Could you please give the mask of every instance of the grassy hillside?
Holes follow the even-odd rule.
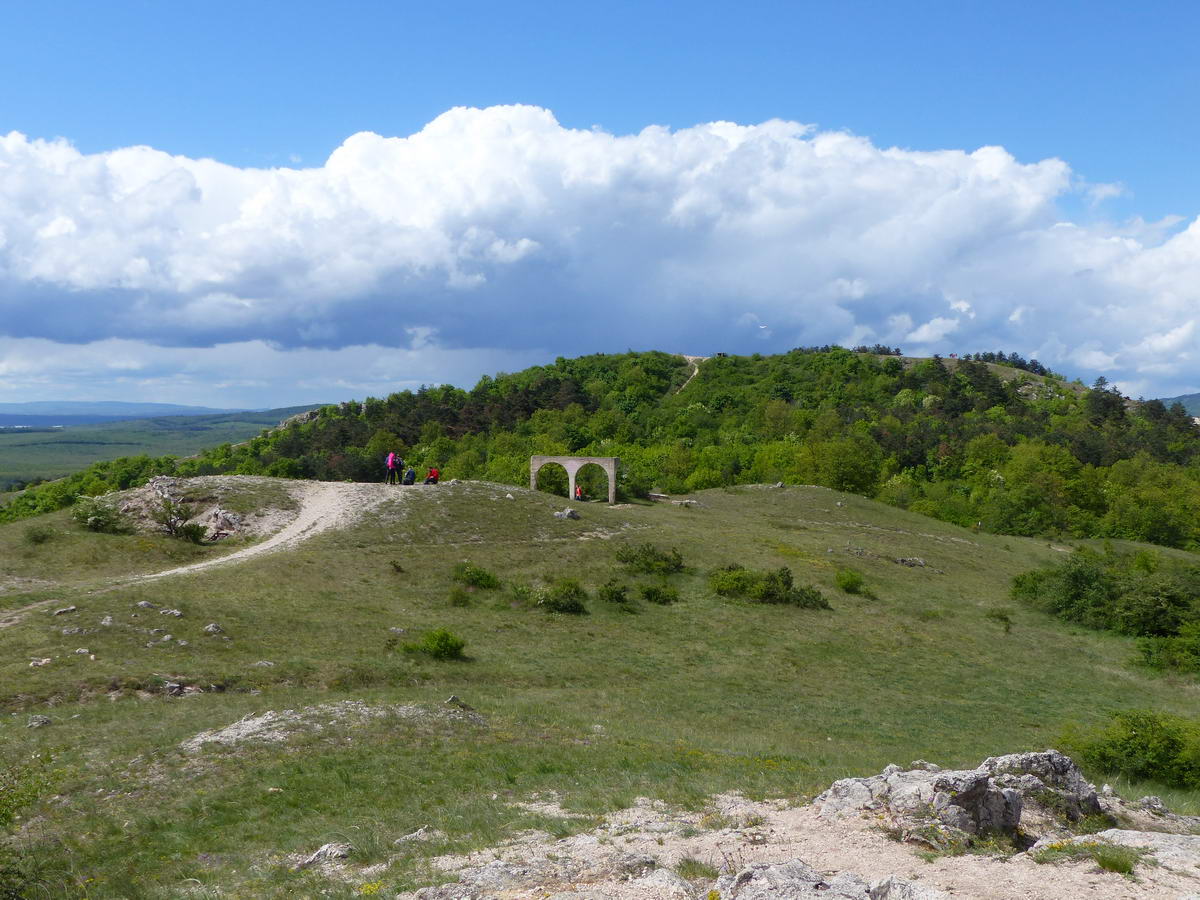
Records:
[[[1144,707],[1196,715],[1196,681],[1154,676],[1132,666],[1133,640],[1062,624],[1007,598],[1012,576],[1063,557],[1066,544],[977,533],[825,487],[740,486],[698,492],[696,506],[583,504],[578,522],[551,516],[562,503],[549,494],[474,482],[396,490],[352,527],[314,537],[299,549],[196,575],[102,589],[115,574],[177,565],[166,539],[87,533],[59,514],[0,526],[0,610],[45,600],[79,609],[59,617],[40,610],[0,633],[0,744],[7,759],[53,750],[57,799],[33,806],[22,840],[37,878],[53,896],[117,897],[359,895],[362,885],[383,881],[382,891],[433,881],[423,861],[437,852],[486,846],[521,828],[537,826],[562,834],[580,826],[511,805],[537,792],[556,791],[566,808],[595,814],[645,795],[696,808],[718,790],[803,799],[837,778],[923,757],[947,765],[974,764],[985,755],[1053,745],[1068,722],[1095,723],[1116,708]],[[818,587],[833,609],[813,610],[724,599],[709,590],[708,571],[734,561],[756,570],[790,567],[798,584]],[[664,578],[681,600],[665,607],[637,599],[628,607],[597,599],[597,589],[614,578],[631,591],[661,578],[630,573],[615,558],[618,548],[647,542],[679,549],[687,569]],[[303,728],[282,742],[181,749],[182,741],[250,714],[315,708],[321,728]],[[331,839],[352,842],[354,879],[329,884],[319,872],[290,872],[287,854],[311,851]],[[587,616],[546,613],[529,594],[563,577],[576,578],[589,593]],[[440,661],[405,651],[404,644],[444,627],[466,639],[466,659]],[[455,590],[454,567],[465,560],[491,571],[504,583],[499,590]],[[373,708],[416,705],[428,712],[339,718],[331,704],[354,700]],[[425,824],[446,832],[443,840],[398,848],[391,842]],[[1186,810],[1200,810],[1200,795],[1140,784],[1130,791],[1161,793]],[[441,713],[450,693],[476,708],[483,723]],[[862,574],[867,592],[849,595],[836,587],[836,574],[849,568]],[[197,686],[203,693],[169,697],[166,682]],[[140,600],[180,610],[180,619],[136,606]],[[54,536],[34,542],[28,529],[47,524]],[[48,715],[49,727],[25,728],[30,714]],[[138,629],[169,629],[169,644]]]
[[[80,470],[94,462],[130,456],[187,456],[218,444],[243,441],[260,433],[264,428],[277,426],[283,419],[312,407],[294,407],[255,412],[227,413],[193,416],[167,416],[97,424],[81,425],[58,429],[0,429],[0,490],[14,484],[58,478]]]

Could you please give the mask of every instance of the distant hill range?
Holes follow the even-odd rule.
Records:
[[[1191,416],[1200,416],[1200,392],[1171,398],[1164,398],[1160,401],[1168,407],[1177,402],[1182,404]]]
[[[167,404],[0,404],[0,491],[36,480],[56,478],[75,472],[95,462],[127,456],[189,456],[205,448],[247,440],[297,414],[323,405],[316,404],[266,410],[222,412]],[[57,409],[83,408],[83,412],[74,416],[51,412],[5,413],[14,407]],[[110,415],[92,413],[96,408],[111,410]]]
[[[34,426],[79,425],[167,416],[194,416],[244,412],[248,410],[201,407],[175,404],[110,401],[34,401],[30,402],[0,403],[0,426]]]

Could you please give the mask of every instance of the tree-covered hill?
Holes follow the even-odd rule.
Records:
[[[684,358],[657,352],[589,356],[482,379],[472,390],[431,387],[322,408],[310,421],[295,421],[237,446],[225,444],[186,460],[122,459],[27,493],[0,510],[2,519],[60,506],[79,494],[126,486],[161,470],[187,475],[235,472],[337,480],[379,480],[385,454],[394,449],[419,468],[437,464],[447,478],[477,478],[513,484],[527,483],[530,454],[618,455],[622,461],[621,490],[640,496],[656,488],[674,493],[741,483],[819,484],[860,494],[952,522],[999,533],[1120,537],[1190,548],[1200,545],[1200,431],[1182,406],[1152,401],[1135,405],[1101,380],[1090,389],[1016,367],[1002,354],[984,354],[983,359],[914,359],[834,348],[799,349],[777,356],[719,356],[701,362],[695,376]],[[599,472],[584,472],[584,490],[600,494]],[[552,472],[541,483],[562,490]]]

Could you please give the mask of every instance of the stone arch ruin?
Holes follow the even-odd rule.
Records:
[[[568,496],[573,500],[575,494],[576,474],[585,465],[596,464],[606,472],[608,479],[608,503],[612,506],[616,501],[616,475],[619,459],[614,457],[548,456],[532,456],[530,463],[530,489],[537,490],[537,474],[544,465],[551,463],[561,464],[567,473],[569,484]]]

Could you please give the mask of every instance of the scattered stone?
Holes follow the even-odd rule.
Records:
[[[177,642],[178,646],[184,647],[189,645],[189,641],[180,638]]]
[[[510,493],[506,493],[505,498],[505,499],[509,500],[513,500],[515,499],[514,495]]]
[[[67,636],[78,634],[82,633],[84,629],[80,627],[72,626],[61,628],[62,635]]]
[[[699,507],[698,501],[687,499],[682,500],[672,500],[670,504],[677,506],[688,508]]]
[[[167,682],[164,686],[164,693],[170,696],[181,696],[184,692],[184,685],[177,682]]]
[[[775,488],[780,489],[784,487],[784,484],[781,480],[780,482],[776,482],[773,486]]]
[[[165,633],[160,640],[160,641],[164,643],[171,642],[173,639],[173,635],[169,633]]]
[[[761,862],[751,864],[735,874],[725,874],[716,881],[716,891],[722,900],[805,900],[809,898],[824,898],[831,900],[937,900],[948,898],[946,894],[905,881],[893,875],[869,885],[855,874],[845,872],[827,877],[809,866],[803,860],[795,859],[788,862],[776,864]]]
[[[148,631],[149,634],[156,635],[165,633],[165,629],[161,628],[153,628]]]
[[[76,612],[77,608],[74,604],[66,607],[60,608],[54,611],[51,615],[57,616]]]
[[[463,701],[456,695],[451,694],[444,703],[445,705],[466,711],[474,711],[474,708]]]
[[[100,623],[100,625],[105,627],[109,627],[113,625],[113,618],[110,614],[103,617]]]
[[[555,518],[562,519],[579,519],[580,517],[579,513],[572,508],[569,507],[561,511],[555,511],[553,514]]]
[[[75,654],[86,655],[91,651],[86,648],[79,648],[74,651]]]
[[[182,611],[175,609],[169,609],[165,608],[160,610],[160,615],[165,615],[172,616],[177,618],[183,615]]]
[[[218,623],[210,623],[202,629],[205,634],[218,634],[222,633],[224,629]]]
[[[402,627],[393,626],[388,629],[391,633],[399,635],[406,634],[407,630]]]
[[[253,667],[272,667],[275,665],[272,661],[266,660],[260,660],[252,664]]]
[[[45,727],[51,725],[52,721],[48,716],[42,715],[32,715],[28,717],[27,728],[36,728]]]
[[[400,846],[410,843],[438,841],[446,839],[446,835],[443,831],[426,826],[423,826],[415,831],[398,838],[393,842],[394,846]]]
[[[894,560],[898,564],[909,567],[925,567],[926,563],[923,558],[917,557],[901,557]]]
[[[158,608],[156,604],[154,604],[149,601],[143,600],[136,603],[136,607],[147,609],[154,609]]]
[[[346,843],[333,842],[323,845],[316,851],[293,866],[293,870],[300,870],[313,865],[330,862],[334,860],[347,858],[353,849],[352,845]]]
[[[33,658],[29,664],[30,667],[39,667],[51,664],[52,658]]]

